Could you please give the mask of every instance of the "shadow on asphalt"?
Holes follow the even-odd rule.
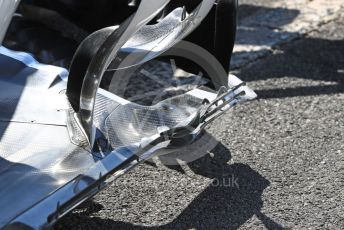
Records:
[[[94,201],[90,201],[74,212],[65,217],[62,221],[61,230],[64,222],[73,228],[73,223],[77,226],[78,222],[84,226],[92,225],[93,227],[95,222],[98,229],[179,229],[237,229],[255,215],[269,229],[283,229],[283,227],[260,211],[263,205],[262,196],[263,191],[270,185],[270,182],[257,172],[245,164],[226,164],[231,158],[230,151],[220,143],[213,151],[214,156],[207,155],[189,164],[190,169],[196,174],[212,179],[214,181],[204,191],[200,193],[176,219],[166,225],[150,227],[135,225],[129,223],[116,221],[89,216],[99,211],[104,207]],[[181,172],[180,168],[173,166],[168,166]]]
[[[272,41],[281,40],[281,37],[293,37],[297,36],[297,33],[294,33],[283,31],[282,27],[292,23],[299,15],[300,11],[296,9],[289,9],[280,7],[272,8],[243,4],[239,6],[239,15],[238,17],[239,21],[237,31],[237,35],[236,44],[247,45],[254,45],[265,46],[270,47]],[[266,38],[266,33],[269,33],[269,39]],[[236,55],[240,55],[241,52],[237,52]],[[244,19],[249,18],[249,21]]]
[[[258,97],[263,99],[274,98],[282,98],[302,96],[327,95],[340,93],[344,92],[344,40],[329,40],[317,38],[304,38],[300,40],[280,48],[280,54],[273,55],[257,62],[250,67],[244,69],[240,72],[239,77],[248,82],[252,81],[292,77],[293,78],[299,78],[307,80],[312,80],[313,83],[322,82],[316,85],[291,87],[287,85],[281,85],[277,88],[271,89],[256,90]]]
[[[57,227],[63,229],[63,223],[67,224],[72,228],[80,223],[84,226],[97,226],[97,229],[205,229],[237,229],[253,216],[257,217],[268,229],[283,229],[283,226],[261,212],[263,205],[262,195],[265,189],[270,185],[269,181],[249,166],[244,164],[227,164],[231,158],[230,152],[224,145],[220,144],[213,151],[214,157],[207,155],[189,164],[190,169],[196,174],[212,179],[213,183],[200,193],[176,218],[166,225],[149,227],[131,224],[127,222],[116,221],[91,216],[104,208],[93,200],[88,202],[74,212],[65,217]],[[281,48],[279,53],[266,58],[249,67],[242,70],[239,77],[247,82],[254,81],[289,77],[334,83],[329,85],[286,87],[282,85],[278,89],[256,90],[260,98],[282,98],[300,96],[342,93],[344,89],[343,85],[344,73],[344,41],[339,41],[311,38],[304,38]],[[285,12],[295,15],[283,23],[291,23],[298,13],[299,12]],[[183,173],[182,168],[177,166],[168,167]],[[257,10],[249,7],[245,10]]]
[[[280,27],[291,23],[300,13],[300,11],[296,9],[290,9],[279,7],[270,8],[268,7],[258,6],[247,4],[240,4],[239,7],[238,14],[239,24],[240,26],[240,21],[244,20],[246,18],[254,15],[258,15],[259,19],[264,18],[270,18],[268,19],[275,21],[274,26],[276,27]],[[260,22],[256,24],[263,23],[261,22]]]

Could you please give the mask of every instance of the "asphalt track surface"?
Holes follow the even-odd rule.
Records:
[[[339,229],[344,227],[344,98],[344,17],[340,16],[334,21],[322,26],[319,30],[275,49],[274,54],[238,71],[239,77],[246,81],[259,95],[258,99],[240,106],[229,112],[209,128],[209,139],[218,140],[217,148],[205,153],[204,157],[186,165],[178,166],[164,166],[158,162],[142,165],[120,179],[112,186],[67,216],[57,225],[56,229],[235,229]],[[197,151],[206,151],[199,147]]]

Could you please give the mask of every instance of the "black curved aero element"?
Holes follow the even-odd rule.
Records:
[[[216,9],[215,23],[214,54],[219,61],[228,73],[229,71],[231,58],[233,51],[235,41],[236,37],[237,26],[238,0],[219,0]]]
[[[191,34],[185,40],[191,42],[200,46],[205,49],[209,52],[216,57],[228,74],[229,72],[230,62],[233,50],[235,40],[236,36],[237,22],[238,0],[217,0],[217,4],[211,11],[205,19],[203,23]],[[191,63],[185,62],[185,60],[180,60],[176,59],[176,64],[187,71],[195,74],[199,74],[199,67]],[[191,0],[189,4],[193,4],[194,0]]]
[[[214,4],[215,0],[203,0],[195,10],[189,15],[179,9],[179,18],[173,29],[167,29],[167,33],[161,33],[161,30],[157,30],[155,26],[145,25],[152,19],[166,6],[169,0],[142,0],[137,12],[127,20],[115,31],[108,36],[90,61],[85,74],[83,74],[86,64],[88,60],[80,62],[84,70],[73,73],[70,77],[68,85],[67,94],[82,126],[91,146],[93,146],[95,133],[93,129],[93,113],[97,90],[104,74],[114,60],[116,64],[114,70],[124,68],[143,63],[152,59],[168,49],[187,36],[197,27],[210,11]],[[125,54],[128,49],[127,55],[135,57],[128,60],[121,60],[123,56],[118,57],[122,46]],[[153,37],[148,36],[149,32],[158,35]],[[161,27],[162,31],[166,32],[166,27]],[[84,57],[84,54],[78,54],[77,57]],[[86,52],[88,58],[92,52]],[[178,9],[173,13],[178,16]],[[99,42],[102,39],[94,39]],[[86,42],[86,46],[90,43]],[[74,60],[76,64],[79,62]],[[78,104],[78,96],[80,100]],[[164,26],[164,23],[159,24]]]

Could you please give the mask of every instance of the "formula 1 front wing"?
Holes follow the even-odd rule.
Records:
[[[0,198],[0,228],[9,229],[43,229],[52,227],[54,223],[80,204],[90,198],[109,185],[116,179],[141,163],[155,157],[194,143],[202,133],[205,127],[237,104],[255,98],[255,93],[243,82],[233,75],[227,76],[225,82],[215,74],[226,74],[226,71],[210,71],[210,75],[216,88],[212,90],[205,87],[196,88],[162,100],[150,106],[134,103],[118,95],[113,91],[99,88],[106,72],[117,72],[124,71],[125,75],[131,75],[132,69],[150,61],[171,49],[178,53],[183,51],[177,43],[193,32],[211,10],[215,0],[203,0],[194,11],[188,13],[185,8],[177,8],[153,25],[148,23],[169,4],[169,0],[142,0],[136,13],[118,27],[109,27],[93,33],[81,43],[75,55],[69,72],[63,68],[38,62],[29,53],[14,51],[0,46]],[[117,84],[118,79],[111,79],[112,84]],[[216,69],[211,62],[208,67]]]

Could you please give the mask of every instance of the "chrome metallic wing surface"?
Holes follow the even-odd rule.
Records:
[[[118,27],[104,30],[109,32],[88,64],[84,74],[71,76],[71,71],[58,67],[39,63],[28,53],[12,51],[0,45],[0,228],[12,228],[42,229],[51,228],[54,223],[80,204],[96,194],[110,184],[114,180],[148,159],[191,144],[200,136],[205,126],[239,103],[255,98],[256,94],[243,82],[232,75],[215,90],[198,88],[179,95],[165,99],[151,106],[145,106],[134,103],[99,87],[105,73],[140,65],[151,60],[175,45],[196,28],[209,12],[216,0],[204,0],[191,12],[186,12],[184,8],[177,8],[153,25],[148,23],[160,13],[170,0],[142,0],[136,13]],[[10,16],[18,1],[0,0],[0,12],[8,11]],[[0,21],[4,27],[8,24],[7,19]],[[77,100],[72,101],[71,96]]]

